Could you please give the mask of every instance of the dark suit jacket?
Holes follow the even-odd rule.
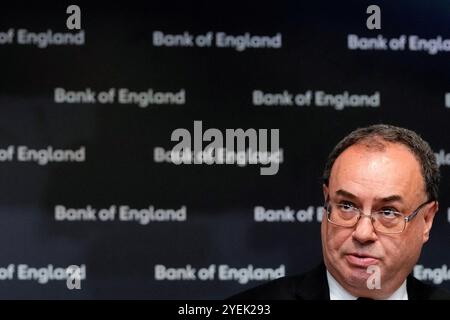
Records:
[[[329,300],[329,290],[325,266],[323,263],[311,271],[300,275],[280,278],[230,297],[229,300]],[[450,300],[450,293],[443,289],[428,285],[418,280],[411,275],[407,279],[408,300]]]

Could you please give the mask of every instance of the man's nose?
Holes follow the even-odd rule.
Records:
[[[356,240],[361,243],[371,242],[375,241],[377,236],[374,228],[372,222],[371,216],[362,214],[358,222],[352,235],[352,237]]]

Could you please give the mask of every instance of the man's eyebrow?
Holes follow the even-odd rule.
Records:
[[[340,189],[336,191],[336,195],[338,195],[352,199],[355,199],[355,201],[358,197],[350,192],[347,191],[342,189]]]
[[[375,198],[376,201],[385,202],[395,202],[395,201],[403,203],[403,197],[402,197],[399,195],[391,195],[391,196],[380,198]]]
[[[375,201],[380,202],[393,202],[397,201],[403,203],[404,201],[402,196],[398,195],[393,195],[389,196],[381,198],[375,198]],[[342,189],[340,189],[336,191],[336,195],[338,195],[349,198],[349,199],[356,200],[358,199],[358,197],[350,192]]]

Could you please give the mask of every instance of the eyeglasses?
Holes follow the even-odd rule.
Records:
[[[428,200],[420,205],[420,206],[409,215],[406,215],[391,208],[373,211],[369,214],[365,214],[362,210],[356,207],[350,202],[335,203],[328,201],[324,204],[327,212],[327,220],[332,224],[343,227],[354,227],[362,216],[370,217],[374,230],[381,233],[390,234],[397,234],[402,232],[405,230],[406,224],[414,218],[424,206],[434,201],[432,200]]]

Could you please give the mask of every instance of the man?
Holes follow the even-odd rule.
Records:
[[[407,300],[450,299],[450,292],[427,285],[414,278],[410,273],[418,260],[424,243],[428,241],[434,217],[438,209],[438,194],[439,172],[435,156],[428,144],[412,131],[388,125],[375,125],[355,130],[338,143],[328,158],[323,175],[324,215],[321,226],[321,234],[324,263],[312,271],[302,275],[281,278],[232,297],[232,299],[288,299],[311,300],[349,300],[362,299]]]

